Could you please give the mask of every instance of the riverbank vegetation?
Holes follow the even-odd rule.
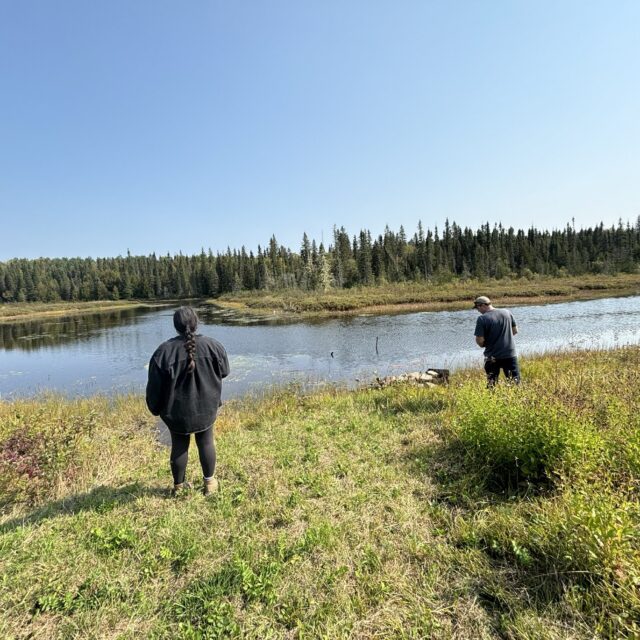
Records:
[[[471,301],[480,294],[489,294],[496,305],[505,306],[586,300],[608,297],[640,294],[640,274],[620,274],[616,275],[593,275],[561,278],[539,277],[480,281],[476,279],[458,280],[445,283],[402,283],[318,292],[306,292],[292,289],[269,292],[262,291],[230,293],[208,301],[218,307],[241,314],[273,316],[279,314],[297,317],[363,313],[385,313],[415,311],[434,311],[464,309],[470,308]]]
[[[153,303],[129,300],[117,301],[103,301],[81,302],[19,303],[0,305],[0,323],[15,323],[27,320],[34,320],[52,317],[74,316],[119,311],[157,306]]]
[[[224,405],[217,428],[221,494],[208,500],[196,493],[170,500],[167,451],[159,445],[141,397],[66,401],[55,397],[0,403],[0,574],[0,635],[4,638],[479,638],[633,638],[640,634],[640,502],[640,348],[625,348],[609,352],[583,352],[523,360],[523,385],[486,391],[480,370],[455,373],[448,387],[422,388],[406,386],[348,391],[329,389],[308,396],[291,389]],[[192,453],[189,474],[198,483],[197,457]]]
[[[498,306],[507,306],[575,301],[640,294],[640,274],[601,275],[550,277],[532,276],[528,278],[489,280],[465,279],[441,283],[411,282],[327,290],[326,292],[289,289],[230,293],[206,300],[205,304],[212,305],[238,316],[299,319],[362,313],[399,313],[415,311],[435,311],[465,309],[477,295],[489,293]],[[202,300],[179,299],[78,302],[22,303],[0,304],[0,326],[64,317],[85,316],[153,307],[170,304],[202,304]],[[5,346],[15,341],[16,336],[5,335],[1,341]],[[65,333],[65,327],[61,326],[58,331]]]
[[[535,229],[519,230],[486,224],[474,230],[446,222],[442,230],[423,229],[421,223],[410,238],[402,227],[396,233],[387,228],[376,237],[366,229],[351,238],[344,228],[334,228],[331,242],[317,244],[304,234],[299,251],[280,245],[273,236],[265,247],[258,247],[257,255],[243,248],[215,254],[203,250],[199,255],[133,256],[106,258],[15,259],[0,263],[0,299],[1,303],[184,298],[204,298],[245,291],[339,291],[343,289],[400,283],[440,284],[459,280],[545,277],[582,276],[593,274],[637,273],[640,262],[640,220],[633,226],[620,222],[616,227],[606,228],[601,224],[593,228],[576,230],[571,224],[560,230],[548,231]]]

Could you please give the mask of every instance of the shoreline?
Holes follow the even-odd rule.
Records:
[[[357,290],[349,298],[347,293],[318,295],[305,297],[275,293],[269,296],[258,294],[251,300],[245,295],[234,298],[208,299],[205,304],[240,318],[291,321],[299,321],[368,315],[391,315],[427,311],[431,312],[464,310],[471,307],[473,298],[483,292],[494,292],[490,296],[495,306],[504,307],[553,304],[640,295],[640,276],[634,276],[588,279],[581,283],[576,279],[560,279],[529,282],[489,283],[486,287],[477,282],[464,287],[458,284],[454,287],[431,287],[411,285],[404,287],[373,288],[369,290]],[[376,303],[376,297],[389,300]],[[262,305],[261,297],[266,298]]]
[[[137,309],[151,309],[186,303],[204,305],[227,313],[240,319],[263,320],[300,321],[369,315],[391,315],[427,311],[431,312],[464,310],[471,307],[471,301],[479,294],[489,294],[496,307],[551,304],[640,295],[640,274],[623,274],[615,276],[599,276],[510,280],[487,282],[472,281],[443,284],[406,283],[350,289],[333,290],[325,293],[294,291],[254,291],[237,294],[225,294],[219,298],[189,299],[32,303],[7,303],[0,305],[0,324],[13,324],[35,320]]]
[[[12,324],[50,318],[67,317],[82,315],[105,313],[144,308],[157,308],[171,305],[177,301],[135,301],[119,302],[96,301],[92,302],[66,303],[20,303],[18,312],[10,315],[2,313],[6,310],[0,305],[0,324]],[[30,304],[38,308],[29,309]]]

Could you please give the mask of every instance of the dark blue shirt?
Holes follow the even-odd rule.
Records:
[[[483,337],[485,341],[485,348],[484,353],[485,357],[493,357],[499,359],[515,357],[516,353],[513,329],[517,326],[511,312],[505,309],[494,309],[484,313],[478,317],[474,335],[477,337]]]

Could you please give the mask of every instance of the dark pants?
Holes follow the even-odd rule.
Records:
[[[175,484],[180,484],[184,482],[185,478],[190,440],[190,435],[181,434],[170,432],[172,443],[170,458],[170,464],[173,477]],[[214,430],[212,425],[208,430],[194,434],[204,478],[205,477],[213,477],[216,465],[216,456],[215,445],[213,435]]]
[[[484,367],[487,377],[487,386],[492,387],[497,383],[500,372],[501,369],[508,380],[513,382],[518,385],[520,381],[520,375],[517,357],[501,358],[503,359],[491,358],[486,358]]]

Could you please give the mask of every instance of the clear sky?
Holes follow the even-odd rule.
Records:
[[[113,256],[121,254],[184,253],[266,245],[273,233],[281,244],[298,251],[303,232],[328,244],[335,224],[353,234],[366,227],[376,236],[386,225],[413,234],[420,219],[425,227],[442,226],[445,219],[474,228],[487,221],[517,228],[563,228],[573,217],[577,227],[635,221],[640,213],[640,1],[540,0],[225,0],[0,0],[0,257]]]

